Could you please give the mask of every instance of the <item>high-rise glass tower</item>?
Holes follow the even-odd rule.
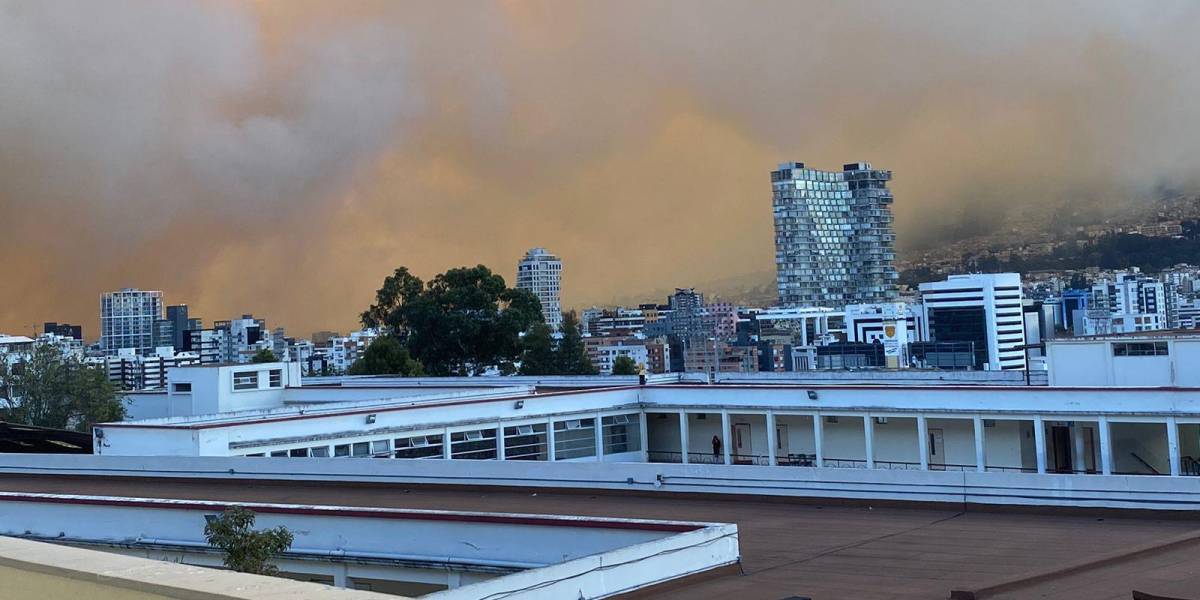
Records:
[[[560,259],[543,248],[539,247],[529,250],[519,263],[517,271],[517,288],[531,291],[540,301],[545,322],[553,331],[558,331],[562,321],[562,311],[560,299],[560,284],[562,263]]]
[[[126,288],[119,291],[103,294],[101,301],[101,332],[100,345],[106,354],[115,355],[121,348],[134,348],[141,354],[148,354],[153,352],[155,345],[155,322],[163,318],[162,291],[148,291]]]
[[[893,196],[886,186],[893,176],[890,171],[873,169],[869,163],[847,163],[840,172],[811,169],[798,162],[788,162],[771,172],[779,302],[782,306],[795,307],[827,306],[837,308],[845,305],[891,302],[897,297],[892,206]]]

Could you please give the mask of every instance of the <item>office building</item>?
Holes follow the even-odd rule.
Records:
[[[924,330],[921,339],[938,343],[955,342],[973,344],[973,367],[977,369],[1007,370],[1026,369],[1024,321],[1022,303],[1022,286],[1019,274],[1013,273],[952,275],[944,281],[920,284]]]
[[[155,323],[163,317],[162,291],[148,291],[131,288],[126,288],[119,291],[105,293],[101,300],[101,329],[100,346],[106,355],[115,356],[120,349],[131,348],[142,355],[152,352],[155,346]]]
[[[779,304],[786,307],[842,306],[848,304],[892,302],[897,296],[891,206],[893,198],[886,184],[893,177],[890,171],[873,169],[868,163],[847,163],[840,172],[812,169],[799,162],[788,162],[771,172]]]
[[[517,270],[517,289],[530,290],[540,301],[545,322],[554,331],[558,331],[562,321],[562,310],[560,298],[560,286],[562,263],[558,257],[550,253],[545,248],[538,247],[529,250],[519,263]]]
[[[187,333],[192,328],[192,324],[189,314],[188,306],[184,304],[182,305],[171,305],[166,307],[166,320],[171,323],[170,331],[171,333],[171,345],[178,350],[183,348],[184,344],[183,340]]]
[[[72,325],[67,323],[45,322],[43,329],[43,334],[53,334],[62,337],[69,337],[78,340],[83,340],[82,330],[82,326],[78,325]]]
[[[1136,270],[1114,274],[1113,279],[1100,280],[1091,287],[1089,309],[1085,314],[1086,320],[1082,328],[1076,330],[1077,335],[1100,335],[1152,331],[1166,329],[1168,325],[1167,302],[1164,284],[1157,279],[1143,275]]]

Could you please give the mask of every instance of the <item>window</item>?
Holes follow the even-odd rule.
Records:
[[[282,370],[278,369],[274,369],[269,371],[269,387],[274,388],[278,388],[282,387]]]
[[[309,449],[309,457],[329,457],[329,446],[320,446],[318,447],[313,447]]]
[[[451,433],[451,458],[458,459],[493,460],[497,458],[496,429],[483,430],[457,432]]]
[[[546,427],[544,423],[504,427],[505,456],[507,460],[547,460]]]
[[[340,445],[334,445],[334,457],[350,457],[350,444],[342,444]]]
[[[353,444],[351,453],[353,457],[368,457],[370,454],[370,442],[359,442]]]
[[[555,438],[555,456],[557,460],[595,456],[595,419],[580,419],[554,422]]]
[[[640,451],[640,438],[639,415],[616,415],[602,418],[603,432],[604,454],[613,454]]]
[[[258,385],[258,373],[255,371],[246,371],[242,372],[235,372],[233,375],[233,390],[240,391],[257,389]]]
[[[1167,342],[1131,342],[1127,343],[1113,343],[1113,356],[1117,357],[1138,356],[1165,356],[1169,355],[1169,348]]]
[[[298,448],[296,449],[292,449],[288,452],[290,457],[308,457],[308,448]]]
[[[389,440],[377,440],[371,442],[371,454],[375,457],[387,458],[390,454]]]
[[[423,436],[417,436],[409,438],[399,438],[394,440],[394,446],[395,450],[394,457],[400,459],[419,459],[442,458],[443,454],[443,438],[441,434]]]
[[[192,383],[173,383],[173,391],[176,393],[190,393],[192,390]]]
[[[278,451],[273,451],[269,453],[271,457],[288,457],[288,451],[284,450],[280,450]]]

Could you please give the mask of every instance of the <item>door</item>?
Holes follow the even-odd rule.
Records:
[[[930,470],[945,470],[946,461],[944,455],[944,434],[943,429],[939,428],[928,429],[928,449],[929,455],[928,460]]]
[[[1063,426],[1051,426],[1052,455],[1054,459],[1053,464],[1054,471],[1060,473],[1072,473],[1074,470],[1071,448],[1072,444],[1069,427]]]
[[[1097,473],[1096,462],[1096,451],[1094,441],[1094,427],[1082,427],[1084,468],[1087,473]]]
[[[786,424],[782,424],[776,423],[775,441],[776,447],[775,451],[776,459],[779,464],[788,464],[789,456],[789,450],[788,427]]]
[[[734,455],[732,459],[735,464],[753,464],[753,455],[750,424],[746,423],[735,423],[733,435],[734,445],[732,449]]]

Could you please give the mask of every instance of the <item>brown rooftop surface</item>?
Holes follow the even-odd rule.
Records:
[[[915,508],[824,505],[727,497],[693,498],[479,490],[305,482],[199,481],[0,476],[0,490],[98,495],[558,514],[727,522],[738,523],[744,574],[728,573],[688,582],[639,597],[683,599],[716,598],[780,600],[794,596],[828,599],[946,599],[953,589],[979,589],[1040,573],[1069,568],[1075,569],[988,598],[1131,599],[1131,590],[1184,598],[1200,598],[1200,519],[962,511],[952,508]],[[1154,548],[1166,542],[1175,544],[1167,548]]]

